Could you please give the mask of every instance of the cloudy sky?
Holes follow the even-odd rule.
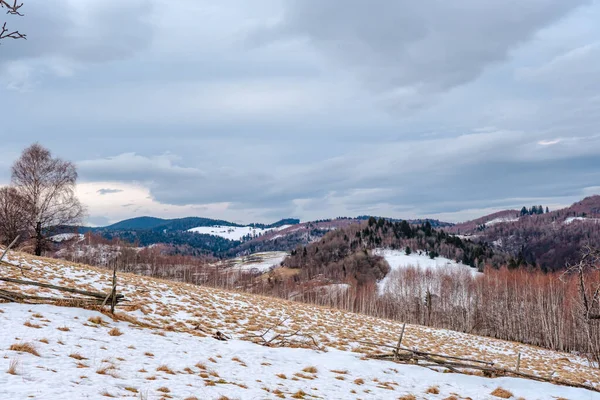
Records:
[[[600,192],[600,24],[600,0],[395,0],[218,0],[24,0],[23,17],[0,16],[28,36],[28,40],[0,42],[0,185],[10,182],[10,166],[24,148],[37,140],[57,156],[77,162],[80,174],[79,195],[88,207],[90,224],[103,224],[135,216],[182,217],[192,215],[228,219],[240,222],[271,221],[284,217],[310,219],[367,214],[409,218],[428,216],[456,222],[508,207],[542,204],[555,208]]]

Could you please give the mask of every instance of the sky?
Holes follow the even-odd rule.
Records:
[[[600,21],[600,0],[421,0],[252,0],[48,0],[43,2],[24,0],[23,16],[0,16],[12,28],[27,34],[27,40],[0,41],[0,185],[10,184],[10,166],[26,146],[38,141],[56,156],[76,163],[79,173],[77,192],[88,209],[87,224],[102,225],[141,215],[164,217],[202,216],[241,222],[268,222],[291,216],[305,220],[369,214],[400,218],[431,217],[457,223],[498,210],[540,204],[555,209],[600,192]]]

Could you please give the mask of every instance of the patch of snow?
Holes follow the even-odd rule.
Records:
[[[290,227],[292,225],[283,225],[279,227],[266,229],[257,228],[250,226],[239,227],[229,226],[216,226],[198,227],[189,229],[188,232],[218,236],[229,240],[236,241],[242,240],[245,237],[249,236],[253,238],[260,236],[268,232],[279,231]]]
[[[467,265],[439,256],[432,260],[424,251],[415,250],[410,255],[406,255],[405,250],[379,249],[375,249],[372,254],[382,256],[388,263],[392,271],[405,268],[412,267],[427,269],[454,268],[460,268],[471,273],[474,276],[478,274],[477,270]],[[388,283],[390,274],[388,273],[382,280],[377,283],[379,291],[379,293],[383,293],[385,288]]]
[[[286,252],[265,252],[261,253],[255,253],[251,255],[237,258],[232,260],[233,264],[232,268],[242,271],[248,271],[267,272],[271,269],[280,265],[289,254]]]
[[[499,217],[484,223],[485,226],[489,226],[494,225],[499,223],[514,222],[518,221],[520,219],[516,217]]]
[[[566,225],[568,225],[576,221],[588,222],[599,223],[600,221],[600,219],[596,218],[578,217],[568,217],[563,223]]]
[[[69,233],[62,233],[64,234],[59,234],[49,237],[49,240],[59,243],[64,241],[71,240],[75,238],[78,238],[78,242],[79,241],[83,240],[85,236],[83,234]]]

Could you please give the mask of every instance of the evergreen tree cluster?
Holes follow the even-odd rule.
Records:
[[[520,212],[520,216],[531,215],[538,215],[546,213],[549,213],[549,208],[545,206],[545,210],[544,212],[544,207],[541,205],[536,206],[535,204],[528,209],[527,207],[523,206],[523,207]]]

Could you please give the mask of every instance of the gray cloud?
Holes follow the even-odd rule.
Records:
[[[329,58],[353,71],[371,87],[389,97],[405,99],[418,106],[424,94],[443,92],[476,79],[491,65],[507,60],[511,50],[529,40],[541,29],[560,19],[589,0],[564,1],[560,0],[513,1],[493,0],[483,3],[477,0],[443,1],[433,0],[416,2],[409,0],[396,1],[378,0],[374,1],[348,0],[342,3],[313,0],[289,0],[283,18],[280,22],[257,31],[253,39],[259,42],[297,37],[305,39]]]
[[[104,195],[118,193],[123,192],[123,190],[119,189],[102,188],[102,189],[97,190],[97,193],[100,195]]]
[[[60,157],[76,161],[90,199],[100,190],[122,190],[114,207],[103,200],[100,211],[90,210],[93,219],[155,212],[159,216],[197,214],[245,222],[293,216],[305,219],[364,214],[404,217],[436,215],[457,219],[493,209],[538,203],[561,204],[598,191],[600,103],[597,93],[599,79],[600,3],[580,0],[474,1],[312,1],[264,0],[250,3],[239,0],[172,2],[156,0],[78,2],[57,0],[27,3],[27,13],[15,26],[29,34],[29,40],[0,46],[0,108],[5,116],[0,133],[0,184],[9,182],[9,166],[25,146],[39,140]],[[389,104],[403,106],[401,114]]]

